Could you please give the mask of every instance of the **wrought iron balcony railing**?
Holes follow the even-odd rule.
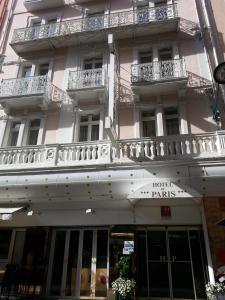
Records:
[[[51,83],[48,77],[46,76],[38,76],[23,78],[3,79],[0,85],[0,99],[21,97],[28,96],[37,96],[42,95],[46,102],[47,101],[57,102],[60,103],[65,100],[66,97],[68,97],[66,93]]]
[[[171,20],[177,18],[177,8],[176,4],[171,4],[173,5],[160,6],[149,8],[140,9],[133,11],[125,11],[101,15],[69,20],[48,24],[37,26],[26,27],[26,28],[15,29],[11,43],[12,45],[14,44],[26,42],[35,40],[65,36],[68,36],[83,32],[95,31],[99,30],[108,29],[114,29],[131,25],[138,25]]]
[[[96,88],[103,87],[105,84],[105,78],[104,69],[100,68],[96,69],[92,69],[76,71],[71,71],[69,74],[68,90],[75,90],[89,88]]]
[[[187,74],[184,61],[183,59],[174,59],[176,60],[159,61],[148,63],[139,64],[135,64],[131,66],[131,81],[133,84],[138,83],[146,83],[158,81],[163,81],[176,79],[183,78],[187,78]]]

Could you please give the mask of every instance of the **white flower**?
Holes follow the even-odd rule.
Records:
[[[112,283],[112,288],[114,295],[117,292],[123,297],[125,298],[128,294],[130,294],[134,291],[136,283],[133,279],[125,279],[121,277],[119,277],[113,282]]]
[[[206,289],[206,294],[209,300],[211,300],[218,294],[220,294],[225,295],[225,285],[222,283],[217,283],[211,284],[213,283],[207,283],[205,287]]]

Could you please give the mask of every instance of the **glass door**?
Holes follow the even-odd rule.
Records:
[[[77,298],[98,297],[107,297],[108,273],[108,230],[100,229],[83,229],[77,230],[69,229],[65,230],[55,230],[53,235],[51,255],[47,286],[47,293],[53,296],[72,296]]]
[[[187,231],[168,231],[168,236],[170,255],[171,278],[172,284],[172,294],[173,298],[194,299],[195,295],[191,260],[191,256],[189,244],[189,236]]]
[[[137,297],[165,298],[178,299],[205,299],[205,283],[207,282],[206,259],[203,236],[200,229],[177,228],[171,227],[167,228],[155,229],[147,228],[136,231],[136,241],[137,291]]]

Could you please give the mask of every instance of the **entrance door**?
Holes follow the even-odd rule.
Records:
[[[48,276],[47,289],[48,294],[55,296],[72,296],[77,298],[98,297],[107,297],[108,273],[108,230],[100,229],[84,229],[78,230],[68,229],[66,230],[55,230],[53,237],[49,272]]]
[[[201,230],[196,229],[168,228],[155,230],[156,229],[151,229],[138,231],[136,236],[137,238],[137,296],[140,297],[162,298],[181,299],[201,299],[206,298],[205,291],[206,275],[204,246]]]

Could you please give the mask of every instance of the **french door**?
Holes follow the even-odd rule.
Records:
[[[79,298],[98,297],[107,297],[108,283],[108,230],[104,229],[87,229],[76,230],[78,229],[58,229],[53,232],[52,242],[51,246],[50,265],[47,283],[47,294],[54,296],[71,296]]]
[[[204,247],[201,230],[191,229],[174,228],[172,229],[169,228],[165,229],[157,229],[141,230],[137,232],[137,296],[142,297],[181,299],[202,299],[206,298],[205,294],[206,270]]]

